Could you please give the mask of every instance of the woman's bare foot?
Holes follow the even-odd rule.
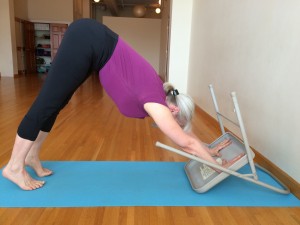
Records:
[[[19,186],[21,189],[26,190],[34,190],[42,187],[45,183],[45,181],[41,181],[33,179],[27,172],[23,167],[21,170],[13,170],[9,168],[7,166],[3,169],[2,173],[3,177],[4,177],[8,179]]]
[[[54,172],[48,169],[43,167],[40,160],[39,159],[39,158],[28,157],[28,155],[25,161],[25,165],[30,166],[36,173],[39,177],[43,177],[52,175],[53,173]]]

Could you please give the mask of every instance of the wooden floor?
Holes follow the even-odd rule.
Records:
[[[116,161],[120,160],[129,161],[187,161],[186,159],[171,153],[155,147],[154,142],[159,141],[174,146],[158,129],[153,126],[151,119],[140,120],[126,118],[119,113],[117,109],[101,88],[96,76],[91,76],[77,91],[67,107],[61,112],[53,129],[44,145],[41,156],[41,160],[105,160]],[[167,225],[197,225],[201,224],[210,225],[234,224],[253,225],[263,224],[268,225],[274,224],[291,225],[300,224],[300,208],[239,207],[96,207],[92,208],[0,208],[0,225],[51,225],[55,224],[72,225],[85,225],[102,224],[113,225],[117,224],[140,225],[154,225],[158,224]],[[17,126],[37,94],[43,82],[42,78],[35,75],[17,78],[0,78],[0,168],[6,164],[10,156]],[[217,127],[210,124],[197,114],[194,120],[194,131],[204,142],[210,142],[220,135]]]

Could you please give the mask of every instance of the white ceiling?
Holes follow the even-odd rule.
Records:
[[[116,0],[118,5],[129,5],[127,6],[132,5],[143,5],[147,6],[155,4],[158,4],[158,0]]]
[[[119,9],[126,7],[133,7],[136,5],[142,5],[148,8],[155,8],[160,7],[158,3],[159,3],[159,0],[100,0],[100,2],[96,3],[95,4],[94,0],[91,0],[94,5],[98,4],[101,5],[109,10],[113,16],[118,16],[119,14]]]
[[[136,5],[143,5],[147,7],[157,7],[158,5],[159,0],[100,0],[100,2],[99,3],[95,3],[93,0],[91,1],[95,4],[107,4],[105,5],[115,4],[119,7],[132,7]]]

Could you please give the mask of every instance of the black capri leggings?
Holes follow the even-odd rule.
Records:
[[[92,19],[82,19],[74,22],[70,25],[66,32],[40,92],[33,104],[19,125],[17,133],[22,138],[33,141],[37,138],[39,131],[49,132],[53,125],[59,112],[69,101],[75,91],[87,78],[92,71],[98,71],[102,68],[112,55],[118,39],[118,35],[113,32],[105,26]]]

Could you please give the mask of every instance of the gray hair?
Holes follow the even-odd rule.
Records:
[[[175,89],[173,85],[167,82],[163,84],[164,90],[166,94],[166,102],[175,105],[180,109],[179,112],[176,117],[177,121],[179,122],[182,127],[184,131],[190,131],[191,127],[191,121],[194,113],[195,107],[194,103],[191,97],[185,94],[179,93],[177,89]]]

